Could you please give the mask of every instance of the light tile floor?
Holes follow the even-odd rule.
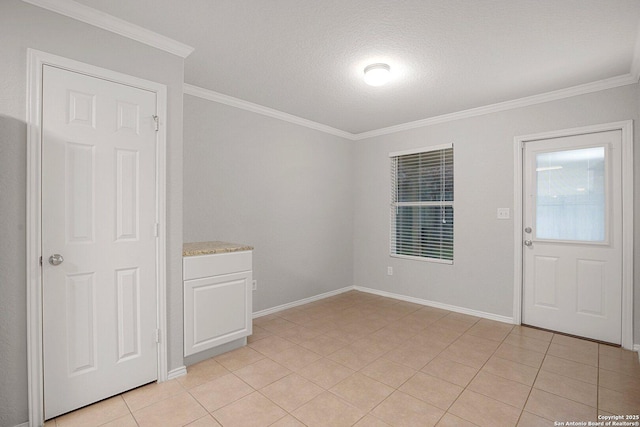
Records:
[[[187,375],[161,384],[150,384],[49,421],[46,427],[89,426],[306,426],[522,426],[553,426],[555,421],[596,421],[599,415],[640,415],[640,366],[637,353],[618,348],[525,327],[520,327],[364,293],[353,291],[256,319],[249,345],[189,367]]]

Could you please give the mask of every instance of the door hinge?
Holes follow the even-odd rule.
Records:
[[[160,342],[160,329],[156,329],[155,332],[155,342],[158,343]]]
[[[43,264],[43,259],[41,255],[39,258],[39,265],[42,266]]]
[[[155,130],[156,132],[159,131],[159,117],[156,115],[154,115],[152,116],[155,123]]]
[[[154,226],[154,235],[155,237],[159,237],[159,223],[155,223]]]

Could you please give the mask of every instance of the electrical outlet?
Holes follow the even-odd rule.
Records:
[[[255,291],[257,290],[257,280],[253,280],[252,283],[252,290]]]
[[[387,275],[392,276],[393,274],[393,267],[389,266],[387,268]]]
[[[510,219],[510,208],[497,208],[497,219]]]

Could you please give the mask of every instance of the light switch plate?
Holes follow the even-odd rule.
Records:
[[[510,219],[510,208],[497,208],[497,218],[500,219]]]

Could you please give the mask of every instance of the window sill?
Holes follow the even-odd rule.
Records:
[[[432,258],[413,256],[393,254],[390,254],[390,257],[396,258],[413,260],[440,264],[453,265],[453,260],[445,260],[436,258]]]

